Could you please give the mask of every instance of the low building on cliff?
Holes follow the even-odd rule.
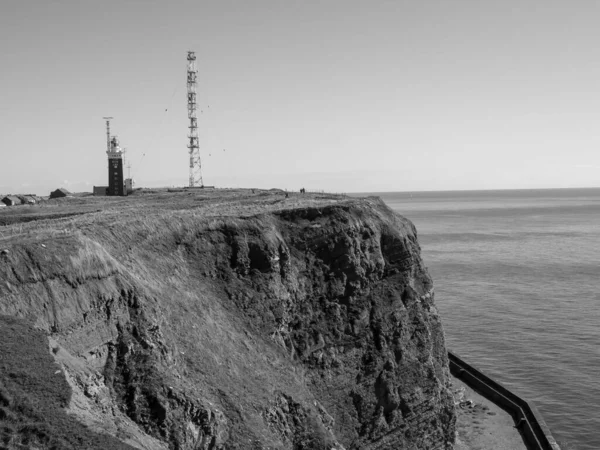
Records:
[[[107,196],[108,194],[108,186],[94,186],[93,189],[93,195],[96,196]]]
[[[39,198],[34,195],[29,194],[27,195],[18,195],[19,199],[21,200],[22,204],[33,205],[34,205],[39,202]]]
[[[53,191],[50,194],[50,199],[68,197],[73,195],[67,190],[63,188],[60,188]]]
[[[23,204],[21,200],[18,196],[14,195],[9,195],[4,197],[0,200],[4,205],[9,206],[15,206]]]

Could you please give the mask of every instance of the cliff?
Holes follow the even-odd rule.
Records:
[[[100,435],[116,437],[126,447],[151,449],[451,449],[455,433],[455,418],[442,325],[434,303],[433,284],[421,259],[416,230],[408,220],[392,212],[380,200],[305,195],[286,198],[279,192],[205,191],[195,192],[154,192],[123,199],[60,199],[27,214],[27,223],[19,223],[19,217],[4,217],[0,245],[0,314],[22,318],[48,337],[46,353],[52,356],[70,392],[64,402],[68,417]],[[38,446],[49,448],[52,436],[37,439]]]

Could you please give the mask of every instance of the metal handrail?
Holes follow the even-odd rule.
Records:
[[[529,450],[561,450],[559,446],[554,439],[550,431],[538,410],[529,402],[516,395],[497,382],[493,380],[471,365],[467,363],[455,353],[448,351],[450,372],[484,397],[503,408],[510,413],[522,435]]]

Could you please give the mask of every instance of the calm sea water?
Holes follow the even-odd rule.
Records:
[[[600,189],[558,189],[552,190],[479,191],[378,193],[389,206],[411,220],[417,227],[423,258],[434,280],[437,306],[442,315],[448,347],[517,394],[533,402],[539,409],[556,439],[577,450],[600,450]]]

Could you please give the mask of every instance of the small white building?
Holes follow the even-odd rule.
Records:
[[[124,180],[125,190],[128,194],[132,192],[133,191],[134,183],[133,179],[132,178],[128,178]]]

